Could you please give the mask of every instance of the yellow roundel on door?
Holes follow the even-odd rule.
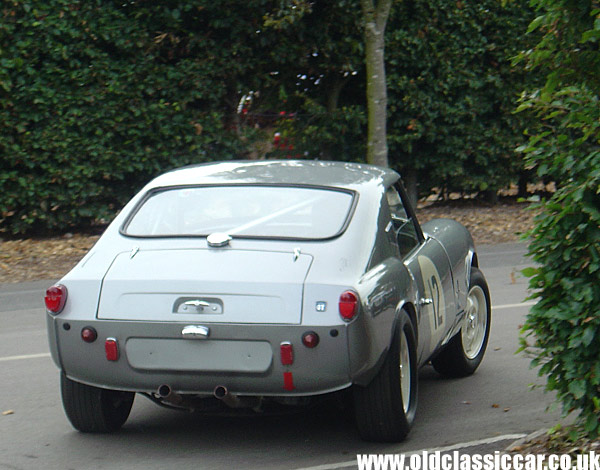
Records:
[[[442,283],[438,270],[430,258],[420,255],[418,261],[420,268],[423,281],[424,289],[422,302],[428,314],[431,331],[431,346],[434,347],[440,341],[444,331],[445,315],[446,317],[444,295]]]

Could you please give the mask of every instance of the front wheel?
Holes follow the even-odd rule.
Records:
[[[470,282],[464,321],[461,330],[449,342],[446,346],[432,361],[433,366],[440,374],[450,377],[463,377],[473,374],[482,361],[488,343],[491,321],[491,307],[489,291],[485,278],[478,268],[473,267],[471,271]]]
[[[81,432],[98,433],[106,433],[118,430],[126,421],[130,413],[135,396],[134,392],[124,392],[99,388],[87,385],[71,380],[62,372],[61,377],[61,391],[63,406],[66,414],[73,427]]]
[[[355,416],[358,429],[362,438],[369,441],[386,442],[398,442],[403,440],[407,435],[414,421],[417,405],[418,373],[416,357],[416,337],[413,325],[408,315],[404,314],[399,318],[392,344],[380,371],[366,387],[354,386],[354,396]]]

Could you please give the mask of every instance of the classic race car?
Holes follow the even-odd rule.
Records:
[[[74,428],[84,432],[110,432],[122,427],[130,412],[135,393],[143,394],[162,405],[211,412],[234,408],[259,411],[274,406],[297,405],[351,387],[358,430],[366,440],[401,441],[408,433],[415,416],[419,367],[430,361],[439,373],[452,377],[472,375],[484,356],[490,328],[490,296],[469,232],[457,222],[441,219],[419,225],[396,171],[354,163],[310,161],[248,161],[205,164],[173,170],[154,179],[126,205],[88,254],[60,282],[47,290],[45,299],[51,355],[60,369],[63,406]]]

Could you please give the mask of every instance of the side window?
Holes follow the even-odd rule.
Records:
[[[389,258],[399,258],[399,252],[395,232],[394,232],[390,209],[387,203],[385,195],[383,193],[377,223],[377,237],[373,251],[369,262],[368,269],[371,269]]]
[[[393,227],[397,238],[400,255],[403,257],[412,251],[419,243],[419,238],[415,226],[414,221],[409,217],[398,192],[395,187],[389,187],[386,193],[387,200],[391,213]]]

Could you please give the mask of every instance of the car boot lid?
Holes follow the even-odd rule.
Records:
[[[186,249],[169,250],[141,250],[134,253],[121,253],[117,255],[103,279],[97,314],[98,319],[117,320],[173,321],[190,322],[300,324],[302,315],[302,300],[304,283],[312,262],[312,256],[301,253],[244,250]]]

